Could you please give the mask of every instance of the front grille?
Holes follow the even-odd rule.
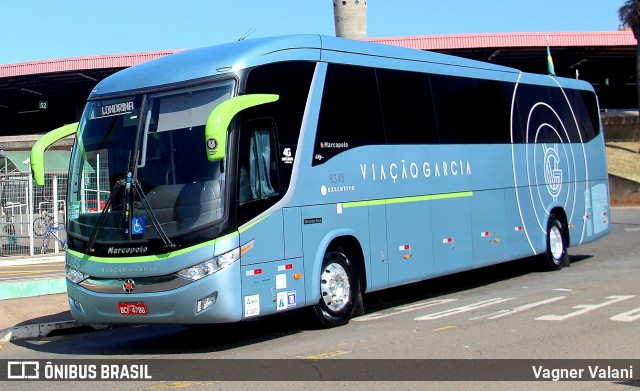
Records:
[[[186,285],[193,281],[179,277],[173,273],[169,275],[148,277],[121,278],[113,279],[93,277],[87,278],[78,284],[88,290],[99,293],[118,294],[126,293],[123,287],[128,280],[132,280],[134,284],[134,288],[131,293],[151,293],[169,291]]]

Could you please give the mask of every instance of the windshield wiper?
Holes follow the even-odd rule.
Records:
[[[124,184],[124,180],[120,180],[115,183],[114,187],[110,193],[106,203],[102,210],[98,220],[92,231],[86,246],[86,250],[89,254],[95,252],[94,246],[98,233],[102,228],[105,224],[108,213],[111,206],[114,194],[117,194],[118,189]]]
[[[156,215],[148,202],[145,194],[141,187],[140,183],[137,179],[130,182],[131,186],[140,199],[145,210],[164,245],[167,248],[174,248],[177,246],[172,243],[168,236],[162,227]],[[116,182],[94,228],[93,229],[86,247],[86,251],[90,253],[96,252],[94,247],[98,233],[103,227],[106,221],[109,210],[111,206],[114,194],[116,195],[121,186],[127,188],[127,180],[121,179]],[[131,227],[127,227],[129,238],[131,241]],[[126,223],[130,225],[131,219],[126,219]],[[126,197],[125,198],[124,202],[127,202]]]
[[[133,181],[133,187],[150,219],[159,236],[162,240],[165,247],[170,248],[174,248],[177,246],[171,242],[171,241],[162,227],[159,221],[150,205],[142,188],[139,181],[137,179]],[[130,234],[132,230],[129,230]]]

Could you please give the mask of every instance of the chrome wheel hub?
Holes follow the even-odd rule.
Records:
[[[556,226],[552,226],[549,233],[549,245],[551,253],[555,262],[558,263],[560,260],[564,251],[564,246],[560,229]]]
[[[340,311],[349,303],[351,290],[348,276],[345,270],[340,264],[333,263],[326,266],[323,271],[321,278],[321,291],[322,299],[328,308],[333,311]]]

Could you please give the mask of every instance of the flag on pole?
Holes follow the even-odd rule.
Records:
[[[548,72],[550,76],[555,76],[555,71],[553,62],[552,57],[550,52],[549,41],[549,37],[547,34],[547,56],[548,68]]]

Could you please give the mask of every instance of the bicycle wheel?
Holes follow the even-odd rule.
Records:
[[[44,218],[40,217],[39,217],[34,220],[33,224],[34,234],[38,236],[43,236],[46,231],[47,227],[47,223]]]

